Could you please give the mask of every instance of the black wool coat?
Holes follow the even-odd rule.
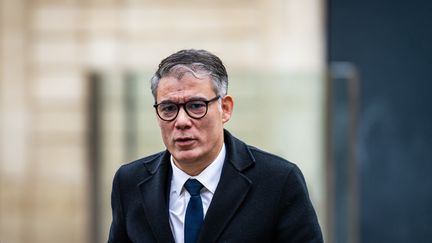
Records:
[[[198,241],[202,243],[221,242],[241,242],[256,243],[273,242],[302,243],[323,242],[321,231],[316,214],[310,200],[303,175],[296,165],[281,158],[245,144],[224,130],[224,139],[227,152],[222,171],[221,178],[205,217]],[[108,243],[150,243],[155,242],[166,243],[175,242],[170,228],[168,207],[171,176],[170,152],[165,151],[154,155],[140,159],[131,163],[121,166],[114,177],[111,200],[112,206],[112,222],[109,235]]]

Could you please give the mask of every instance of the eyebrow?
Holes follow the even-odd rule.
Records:
[[[205,97],[199,96],[191,96],[193,97],[189,97],[184,103],[191,101],[200,101],[203,100],[201,101],[209,100]],[[164,100],[159,103],[160,104],[173,103],[178,104],[182,104],[169,99],[166,100]]]

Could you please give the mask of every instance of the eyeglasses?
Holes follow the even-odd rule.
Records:
[[[187,102],[183,103],[176,103],[168,101],[164,101],[158,104],[152,105],[156,110],[157,115],[164,121],[171,121],[175,120],[180,110],[181,105],[189,117],[196,119],[200,119],[204,117],[207,113],[208,109],[208,104],[219,99],[221,96],[217,96],[209,100],[191,100]]]

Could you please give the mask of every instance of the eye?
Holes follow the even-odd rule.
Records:
[[[206,105],[206,103],[202,101],[191,101],[186,104],[188,110],[195,111],[205,109]]]
[[[163,103],[165,104],[160,104],[159,107],[159,111],[163,112],[164,113],[172,113],[177,111],[177,106],[175,104],[171,103]]]

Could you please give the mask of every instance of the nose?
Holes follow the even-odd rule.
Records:
[[[180,130],[186,129],[191,127],[191,119],[186,112],[184,106],[181,106],[179,110],[179,112],[175,120],[175,127],[178,129],[182,129]]]

